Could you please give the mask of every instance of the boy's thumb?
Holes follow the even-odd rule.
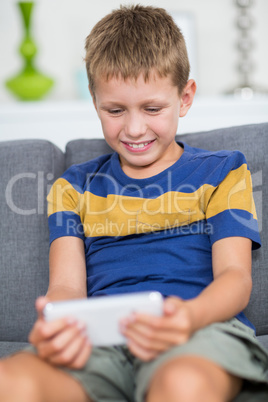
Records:
[[[167,315],[171,315],[175,313],[176,309],[176,305],[174,301],[170,298],[171,299],[167,299],[164,304],[164,313]]]
[[[39,297],[38,297],[35,304],[36,310],[38,314],[38,316],[42,316],[43,314],[43,310],[45,306],[49,301],[47,297],[43,296]]]

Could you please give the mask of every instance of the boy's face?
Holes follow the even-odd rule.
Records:
[[[98,79],[95,86],[95,99],[94,103],[101,122],[104,136],[108,144],[119,154],[122,168],[127,175],[136,178],[148,177],[157,174],[173,164],[179,158],[183,151],[175,141],[179,116],[184,116],[191,105],[195,90],[195,83],[191,79],[187,85],[191,90],[179,97],[177,88],[172,83],[170,77],[160,77],[154,73],[146,83],[143,76],[139,76],[137,80],[117,78],[112,78],[107,81]]]

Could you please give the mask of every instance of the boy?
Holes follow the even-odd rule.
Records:
[[[264,382],[268,364],[268,356],[256,340],[252,326],[242,312],[249,300],[251,289],[251,249],[260,246],[254,203],[252,199],[250,174],[243,156],[240,152],[205,152],[175,141],[178,119],[186,114],[192,104],[196,88],[195,82],[189,79],[189,65],[183,37],[171,18],[163,9],[135,6],[116,10],[101,20],[93,29],[86,41],[86,62],[90,91],[103,129],[104,137],[115,153],[70,168],[54,185],[49,195],[50,255],[50,282],[47,297],[38,299],[36,305],[39,317],[29,337],[36,353],[22,352],[1,363],[0,399],[6,401],[77,401],[94,401],[203,402],[230,401],[239,393],[244,380]],[[92,348],[86,337],[84,325],[69,318],[48,323],[43,320],[42,311],[47,301],[131,292],[143,290],[158,290],[166,297],[163,317],[154,317],[138,314],[121,321],[121,330],[129,340],[126,347]]]

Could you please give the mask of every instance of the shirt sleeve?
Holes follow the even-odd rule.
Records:
[[[69,181],[62,177],[57,180],[53,185],[47,197],[48,205],[49,240],[50,244],[57,238],[65,236],[72,236],[84,239],[84,232],[80,214],[81,210],[80,205],[81,194]]]
[[[216,241],[223,238],[235,236],[245,237],[252,240],[252,248],[256,249],[261,246],[261,242],[258,227],[256,210],[252,190],[252,181],[249,169],[243,154],[239,152],[234,152],[231,157],[233,161],[232,167],[229,171],[216,187],[211,196],[206,211],[206,218],[209,229],[210,237],[212,245]]]

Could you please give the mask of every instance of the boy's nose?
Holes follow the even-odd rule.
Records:
[[[137,139],[145,134],[147,129],[146,124],[142,116],[133,113],[127,117],[125,124],[125,134],[130,138]]]

